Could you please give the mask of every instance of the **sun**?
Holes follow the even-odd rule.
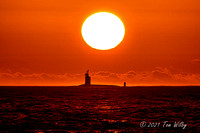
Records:
[[[81,30],[83,38],[87,44],[93,48],[100,50],[108,50],[113,48],[117,46],[123,40],[125,33],[125,28],[123,22],[115,15],[111,13],[105,12],[98,12],[88,17],[85,21],[82,26],[82,30]]]

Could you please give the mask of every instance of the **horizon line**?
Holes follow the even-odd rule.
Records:
[[[126,88],[127,87],[127,88],[130,87],[200,87],[200,85],[132,85],[128,86],[129,85],[125,86],[125,87],[124,86],[114,85],[98,84],[94,84],[86,86],[83,84],[79,84],[81,85],[0,85],[0,87],[84,87],[99,86],[109,86],[118,87],[122,87]]]

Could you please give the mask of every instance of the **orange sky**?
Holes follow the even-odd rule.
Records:
[[[91,69],[92,83],[119,84],[123,85],[123,81],[127,81],[127,85],[181,85],[185,84],[194,85],[200,85],[200,4],[200,0],[109,0],[103,0],[99,1],[89,0],[84,1],[78,0],[69,1],[63,0],[0,0],[0,85],[72,85],[84,83],[84,74],[87,69]],[[123,22],[126,29],[125,37],[121,44],[114,49],[106,51],[100,51],[93,49],[86,44],[82,38],[81,33],[81,27],[85,19],[90,15],[100,11],[105,11],[110,12],[118,16]]]

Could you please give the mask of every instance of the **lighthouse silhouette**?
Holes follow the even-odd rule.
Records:
[[[85,86],[90,86],[91,84],[91,77],[89,75],[89,70],[87,70],[87,72],[85,74]]]

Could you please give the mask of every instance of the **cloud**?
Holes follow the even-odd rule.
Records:
[[[97,82],[97,83],[101,82],[102,83],[113,83],[122,85],[124,83],[122,82],[127,82],[127,84],[134,85],[200,85],[200,74],[182,73],[172,73],[169,69],[165,68],[156,67],[155,70],[150,71],[146,72],[137,72],[132,70],[125,73],[113,73],[105,71],[103,72],[97,72],[92,75],[93,77],[92,76],[93,81]]]
[[[166,68],[162,69],[163,68],[157,68],[157,70],[153,70],[152,73],[151,72],[153,78],[163,80],[172,80],[173,76],[170,71]]]
[[[91,75],[93,75],[105,77],[110,76],[112,73],[105,71],[99,71],[101,72],[97,72]]]
[[[105,71],[94,72],[90,73],[90,74],[92,78],[91,80],[93,84],[112,84],[123,85],[123,82],[127,82],[127,85],[200,85],[200,74],[190,73],[173,73],[169,70],[166,68],[160,68],[158,67],[151,71],[145,72],[137,72],[132,70],[124,73],[116,73]],[[71,74],[67,73],[61,74],[54,74],[40,73],[26,74],[19,72],[13,72],[9,71],[3,72],[0,73],[0,85],[76,85],[83,84],[84,82],[84,73],[82,74]]]
[[[45,73],[35,74],[37,73],[29,74],[25,74],[18,72],[14,73],[0,73],[0,85],[66,85],[68,84],[75,85],[83,79],[84,79],[84,75],[76,74],[49,74]]]
[[[130,71],[125,74],[127,78],[133,78],[138,74],[134,71]]]
[[[200,59],[193,59],[192,62],[195,63],[200,63]]]

